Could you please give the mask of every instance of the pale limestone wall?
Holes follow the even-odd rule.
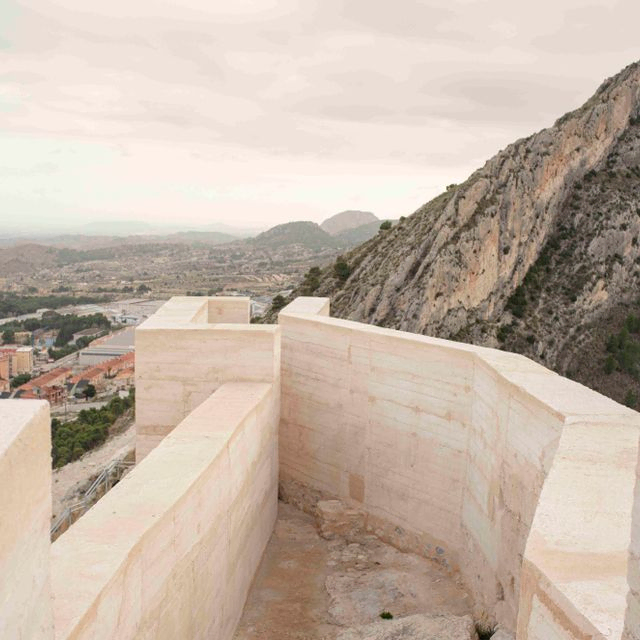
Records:
[[[521,571],[528,537],[545,479],[554,465],[560,470],[563,458],[553,458],[565,424],[592,423],[595,450],[600,439],[607,440],[609,427],[625,430],[621,451],[601,449],[610,466],[618,464],[619,454],[636,464],[638,414],[551,372],[521,356],[312,315],[315,311],[299,300],[279,314],[282,333],[282,411],[280,444],[281,476],[284,491],[310,506],[301,495],[311,496],[334,495],[367,511],[370,528],[398,545],[432,557],[460,570],[488,624],[497,621],[508,629],[515,629],[519,600],[531,602],[522,608],[520,638],[528,638],[526,629],[553,628],[555,618],[546,612],[567,609],[575,618],[589,618],[594,625],[621,616],[620,603],[625,597],[626,562],[607,565],[608,577],[594,569],[587,585],[583,580],[583,559],[573,555],[563,569],[566,588],[550,596],[547,605],[540,600],[541,582],[534,580],[535,599],[528,581],[521,589]],[[597,549],[619,555],[628,548],[631,504],[629,468],[617,480],[626,488],[599,519],[600,503],[581,502],[575,510],[576,520],[592,518],[596,532],[607,532],[606,518],[613,513],[620,531]],[[571,507],[570,494],[550,497],[558,516]],[[565,555],[562,531],[554,532],[553,519],[547,533],[551,549],[557,543]],[[584,600],[593,597],[598,585],[602,611],[591,610]],[[579,466],[569,471],[569,487],[583,482]],[[574,628],[566,627],[556,638],[584,638]],[[593,531],[583,526],[584,544],[589,545]],[[527,566],[537,566],[541,558],[532,555]],[[629,445],[629,433],[635,433],[636,445]],[[577,452],[590,458],[593,451]]]
[[[272,531],[276,516],[278,460],[277,456],[278,388],[270,383],[230,383],[222,386],[192,413],[128,475],[52,545],[52,575],[56,640],[144,639],[162,640],[189,639],[226,640],[232,637],[250,585]]]
[[[640,455],[636,471],[636,477],[632,518],[633,522],[628,562],[628,574],[629,592],[627,598],[627,606],[625,620],[625,630],[623,636],[624,640],[640,640]]]
[[[216,297],[209,298],[207,307],[208,313],[207,323],[233,323],[248,324],[250,321],[250,316],[251,302],[249,297]]]
[[[420,545],[422,553],[458,565],[458,552],[462,545],[461,516],[471,402],[472,365],[468,352],[450,354],[444,349],[378,329],[334,319],[298,317],[280,313],[282,332],[282,412],[280,442],[281,477],[285,483],[291,479],[365,507],[381,528],[388,521],[398,528],[396,543],[405,546]]]
[[[526,549],[518,624],[518,638],[524,640],[563,640],[567,638],[620,638],[624,626],[627,591],[627,562],[632,526],[631,520],[636,464],[638,457],[638,427],[632,422],[598,422],[596,415],[593,422],[568,422],[564,428],[556,455],[541,494]],[[637,621],[634,626],[637,635]]]
[[[5,400],[0,403],[0,638],[52,638],[50,588],[54,596],[55,639],[231,638],[275,519],[278,475],[278,422],[280,430],[280,478],[283,491],[309,508],[319,496],[336,496],[366,512],[368,529],[400,547],[431,557],[461,573],[486,621],[517,631],[517,640],[638,640],[640,636],[640,518],[639,415],[520,356],[329,318],[328,300],[299,298],[280,314],[281,328],[210,324],[208,301],[196,298],[173,299],[141,329],[143,403],[137,418],[173,411],[163,442],[50,548],[49,542],[50,504],[49,416],[46,402]],[[162,379],[165,359],[178,367],[175,378]],[[280,329],[282,333],[282,413],[280,409]],[[152,381],[170,386],[154,396]],[[233,377],[255,381],[225,383]],[[51,549],[51,588],[47,549]]]
[[[49,569],[49,530],[51,519],[51,454],[49,404],[43,401],[1,400],[0,405],[0,638],[10,640],[49,640],[53,638],[53,631]]]
[[[466,472],[461,519],[464,540],[461,555],[462,573],[476,598],[479,608],[507,628],[515,629],[520,583],[520,570],[530,525],[534,516],[540,491],[552,460],[562,426],[561,416],[509,381],[506,374],[520,372],[525,378],[538,375],[558,377],[520,356],[487,350],[478,350],[473,357],[473,392],[466,456]]]
[[[279,328],[274,326],[242,324],[210,323],[211,317],[222,318],[229,322],[244,319],[248,322],[249,300],[244,298],[214,298],[185,297],[171,299],[155,314],[136,329],[136,425],[137,429],[136,458],[141,460],[185,417],[221,385],[229,381],[278,382],[280,359]]]

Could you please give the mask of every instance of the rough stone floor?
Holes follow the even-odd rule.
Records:
[[[360,543],[350,543],[340,538],[328,540],[320,537],[312,517],[287,504],[280,503],[277,523],[251,590],[234,640],[346,640],[400,638],[468,639],[475,636],[471,619],[459,617],[471,613],[471,601],[462,588],[437,564],[414,555],[401,552],[371,536],[360,537]],[[384,611],[391,613],[394,620],[382,620],[379,615]],[[429,614],[419,618],[412,614]]]

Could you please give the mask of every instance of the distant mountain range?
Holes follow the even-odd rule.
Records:
[[[373,213],[358,211],[344,211],[326,220],[321,225],[308,221],[291,222],[276,226],[246,242],[258,247],[276,249],[288,246],[298,245],[314,250],[327,248],[348,249],[353,247],[374,237],[380,230],[381,221]]]
[[[288,245],[294,245],[314,251],[320,249],[349,249],[375,236],[379,229],[381,222],[373,213],[360,211],[344,211],[329,218],[320,225],[309,221],[298,221],[281,224],[250,237],[218,231],[202,229],[161,233],[149,231],[156,228],[143,222],[134,221],[130,223],[116,221],[113,226],[94,223],[85,226],[87,233],[10,238],[0,239],[0,245],[8,247],[21,245],[25,243],[81,251],[126,246],[158,244],[204,244],[213,246],[233,243],[265,249],[279,249]],[[102,229],[109,229],[110,233],[98,234]]]
[[[6,227],[0,228],[0,245],[15,244],[19,242],[35,241],[43,244],[66,243],[72,243],[79,238],[139,238],[165,238],[182,234],[219,234],[227,241],[242,238],[253,237],[264,230],[230,226],[220,223],[213,223],[192,227],[183,223],[155,224],[137,220],[111,220],[107,219],[103,221],[96,221],[74,226],[61,224],[57,231],[46,229],[39,229],[35,234],[31,227],[27,232],[21,227]]]
[[[346,231],[377,223],[380,224],[380,220],[371,212],[352,210],[348,210],[339,213],[327,219],[319,225],[320,227],[329,234],[334,236]]]

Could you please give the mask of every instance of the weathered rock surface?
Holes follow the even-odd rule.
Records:
[[[366,521],[366,514],[362,511],[347,507],[344,503],[339,500],[322,500],[317,503],[316,507],[316,511],[320,535],[326,539],[332,539],[338,537],[342,537],[348,540],[353,540],[364,533]]]
[[[462,589],[453,582],[444,569],[432,562],[413,554],[401,552],[370,535],[365,537],[361,543],[346,544],[339,538],[332,541],[328,564],[330,569],[325,581],[325,587],[330,599],[329,611],[332,621],[336,624],[349,627],[375,621],[384,610],[398,617],[427,612],[451,615],[463,615],[470,611],[471,602]]]
[[[413,615],[401,619],[385,620],[353,628],[340,632],[336,640],[473,640],[477,638],[473,622],[470,616],[443,616]]]
[[[594,371],[603,364],[592,341],[602,341],[600,327],[610,328],[620,313],[623,319],[629,305],[636,305],[640,276],[640,68],[637,62],[605,82],[583,107],[560,118],[553,126],[508,146],[460,185],[453,186],[394,227],[350,252],[345,258],[353,271],[344,284],[336,278],[331,267],[324,271],[314,295],[331,295],[333,315],[388,327],[516,350],[562,373],[573,372],[578,379],[615,397],[620,380],[594,378]],[[524,281],[525,285],[513,299],[515,291]]]
[[[381,621],[380,613],[386,609],[397,617],[425,614],[447,618],[470,615],[473,605],[468,595],[445,570],[437,564],[411,554],[402,553],[372,536],[363,535],[361,543],[347,543],[343,538],[323,539],[318,533],[313,517],[287,504],[280,503],[278,520],[248,598],[242,619],[234,636],[235,640],[335,640],[337,634],[350,627]],[[443,636],[439,640],[448,640],[449,636]]]

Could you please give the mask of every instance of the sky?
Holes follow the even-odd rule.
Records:
[[[547,126],[588,99],[602,81],[640,57],[640,3],[636,0],[539,0],[533,4],[508,0],[245,0],[0,0],[0,232],[16,228],[26,231],[77,228],[94,221],[140,221],[193,228],[220,225],[260,229],[291,220],[322,220],[344,209],[370,210],[382,218],[408,215],[453,182],[460,182],[507,144]]]

